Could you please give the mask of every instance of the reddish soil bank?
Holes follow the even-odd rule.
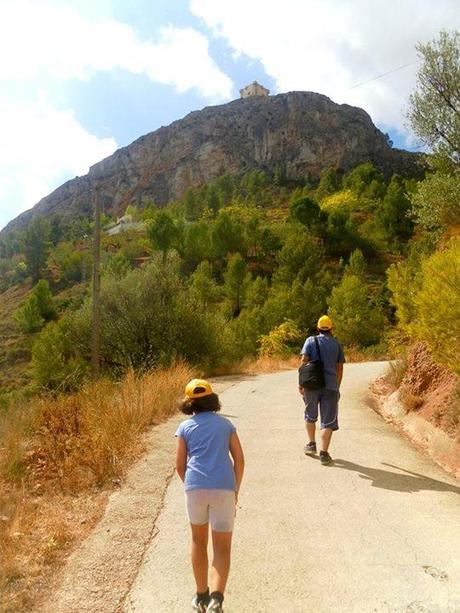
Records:
[[[414,443],[425,450],[433,459],[446,469],[455,474],[460,474],[460,381],[458,376],[448,369],[435,364],[425,345],[418,343],[409,350],[406,370],[398,388],[391,384],[391,376],[380,377],[372,386],[377,408],[384,418],[393,423]]]

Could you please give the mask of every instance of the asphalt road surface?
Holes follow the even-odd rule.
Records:
[[[303,455],[305,439],[302,402],[296,387],[296,372],[292,371],[248,378],[227,388],[222,394],[223,414],[229,417],[237,427],[246,454],[246,469],[235,526],[232,566],[224,604],[225,613],[262,612],[342,613],[355,612],[460,613],[460,485],[397,433],[369,407],[368,384],[383,372],[385,363],[346,364],[339,411],[340,430],[334,434],[330,451],[334,461],[333,466],[321,466],[319,459]],[[155,533],[125,605],[125,611],[133,613],[180,613],[189,611],[194,585],[189,558],[189,527],[185,516],[183,486],[176,476],[168,488]]]

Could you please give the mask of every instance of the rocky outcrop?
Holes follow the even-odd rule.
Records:
[[[373,124],[368,114],[361,109],[346,105],[337,105],[324,95],[308,92],[292,92],[265,98],[260,96],[237,100],[191,113],[184,118],[144,136],[93,166],[87,175],[70,180],[40,201],[35,207],[16,218],[3,230],[2,234],[14,227],[23,228],[34,214],[59,214],[65,221],[91,212],[92,191],[97,182],[100,186],[107,213],[121,213],[128,203],[141,203],[146,198],[152,199],[160,206],[180,196],[190,187],[197,187],[223,174],[241,174],[254,169],[261,169],[271,173],[280,166],[289,179],[301,179],[307,175],[316,179],[324,169],[330,167],[347,171],[362,162],[371,161],[387,176],[395,172],[412,176],[416,171],[416,154],[393,149],[389,146],[385,137]]]

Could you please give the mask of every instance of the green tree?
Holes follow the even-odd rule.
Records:
[[[246,304],[248,308],[262,307],[268,297],[269,289],[269,283],[267,278],[262,278],[260,275],[255,278],[248,281],[246,289]]]
[[[290,217],[295,221],[297,221],[306,227],[315,227],[325,219],[326,215],[321,210],[317,203],[312,199],[305,196],[292,202],[290,206]]]
[[[190,221],[195,221],[199,218],[201,211],[200,201],[199,200],[192,189],[190,187],[185,193],[183,201],[184,203],[184,208],[185,218]]]
[[[345,274],[349,274],[364,278],[367,272],[367,265],[364,257],[360,249],[356,249],[350,256],[345,272]]]
[[[207,307],[208,306],[215,304],[219,301],[222,295],[221,289],[213,278],[212,275],[212,265],[206,260],[200,263],[190,278],[189,292],[197,302]]]
[[[247,272],[246,264],[242,257],[238,252],[229,258],[227,268],[224,274],[224,285],[223,290],[229,301],[231,310],[233,317],[237,317],[240,313],[244,304],[245,286],[248,280],[246,276]]]
[[[358,165],[345,176],[343,182],[344,187],[350,189],[356,194],[361,197],[374,198],[378,198],[383,197],[385,190],[384,180],[382,175],[371,162],[368,162],[363,164]]]
[[[452,33],[443,30],[437,39],[425,44],[419,43],[416,47],[422,63],[417,76],[417,83],[415,92],[410,96],[410,107],[408,115],[412,128],[417,136],[437,153],[443,157],[447,157],[456,164],[460,164],[460,33],[456,31]]]
[[[193,223],[187,224],[184,231],[184,238],[181,244],[177,245],[184,262],[184,268],[189,272],[195,270],[202,260],[210,260],[212,256],[211,239],[211,225],[203,219]]]
[[[214,185],[210,185],[207,191],[206,197],[204,203],[206,208],[208,208],[215,216],[221,207],[221,203],[219,195],[219,191],[217,189]]]
[[[15,316],[16,321],[17,321],[22,332],[27,333],[33,333],[41,330],[45,322],[44,318],[41,316],[38,304],[37,298],[35,295],[31,295],[25,303],[16,311]]]
[[[341,182],[337,174],[336,170],[332,168],[329,168],[324,170],[321,174],[319,183],[315,193],[316,198],[319,203],[322,199],[330,195],[339,190],[341,186]]]
[[[386,321],[382,308],[378,305],[373,291],[370,285],[366,280],[367,266],[361,250],[357,249],[351,255],[348,263],[345,268],[341,283],[332,289],[328,302],[328,311],[334,322],[336,332],[342,343],[346,345],[357,345],[365,347],[376,343],[380,340]]]
[[[406,181],[398,175],[393,175],[386,191],[386,193],[380,206],[377,210],[376,217],[377,224],[381,226],[385,232],[389,240],[397,244],[402,241],[406,241],[412,235],[413,229],[413,222],[409,215],[411,204],[407,191]]]
[[[460,342],[460,237],[453,238],[445,251],[435,253],[423,262],[421,269],[421,282],[419,290],[414,298],[416,315],[413,323],[417,336],[427,344],[438,362],[448,365],[456,374],[460,376],[460,356],[459,352]]]
[[[327,221],[325,225],[325,248],[328,254],[338,257],[349,257],[353,250],[358,247],[367,254],[371,249],[368,241],[360,236],[356,222],[353,219],[346,211],[334,210],[329,213]]]
[[[33,344],[32,353],[32,367],[34,379],[38,385],[47,389],[58,389],[65,391],[77,388],[88,375],[90,366],[80,357],[73,355],[73,348],[66,334],[65,320],[57,323],[51,322],[44,328]]]
[[[411,257],[406,260],[392,264],[387,271],[387,284],[390,291],[390,303],[394,308],[399,328],[407,335],[411,336],[412,325],[416,319],[416,307],[414,302],[414,298],[420,286],[421,281],[420,274],[420,259]]]
[[[178,229],[171,215],[166,210],[159,210],[155,215],[148,223],[147,228],[147,232],[154,248],[160,250],[163,255],[163,261],[165,261],[169,249],[173,248],[178,237]]]
[[[212,239],[212,244],[214,255],[219,258],[225,258],[227,254],[246,253],[245,234],[245,224],[239,219],[231,214],[228,209],[222,209],[219,213],[212,227],[211,233]]]
[[[64,231],[62,224],[61,217],[58,215],[53,215],[50,222],[50,240],[55,247],[63,237]]]
[[[417,76],[416,91],[411,95],[408,116],[413,130],[420,139],[433,149],[435,156],[428,159],[432,172],[419,186],[416,194],[412,199],[413,205],[412,212],[415,219],[424,228],[429,231],[444,229],[459,223],[460,217],[460,33],[456,31],[452,33],[443,30],[437,39],[425,44],[418,44],[417,49],[422,64]]]
[[[47,281],[42,279],[33,288],[23,306],[18,309],[15,314],[15,318],[19,324],[22,331],[28,333],[38,332],[43,326],[45,322],[55,319],[57,315],[52,295]]]
[[[37,299],[37,304],[40,314],[46,322],[56,318],[57,314],[55,307],[53,298],[48,281],[41,279],[35,286],[32,291],[32,293]]]
[[[274,276],[274,282],[289,283],[293,281],[300,273],[304,279],[312,276],[317,273],[321,266],[321,261],[324,254],[324,251],[319,241],[311,237],[300,224],[289,224],[282,248],[277,255],[277,260],[279,267]]]
[[[349,346],[356,345],[365,347],[376,343],[380,340],[385,324],[385,318],[381,310],[374,302],[369,285],[364,282],[362,278],[353,274],[344,274],[341,283],[333,289],[328,302],[329,307],[328,311],[334,322],[335,332],[342,343]]]
[[[32,278],[34,284],[43,276],[46,267],[47,258],[51,247],[50,234],[50,223],[41,216],[35,216],[29,224],[24,235],[24,253],[28,271]]]
[[[411,212],[416,222],[420,224],[425,230],[431,231],[439,229],[444,229],[460,224],[460,171],[452,169],[450,171],[442,170],[432,173],[423,181],[419,183],[416,193],[412,197],[412,207]]]

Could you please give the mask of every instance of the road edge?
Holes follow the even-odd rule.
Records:
[[[437,464],[447,472],[460,479],[460,442],[452,438],[442,430],[437,428],[423,418],[413,413],[408,413],[400,399],[399,390],[388,392],[378,379],[370,387],[372,408],[389,423],[396,427],[412,444],[425,453]]]

